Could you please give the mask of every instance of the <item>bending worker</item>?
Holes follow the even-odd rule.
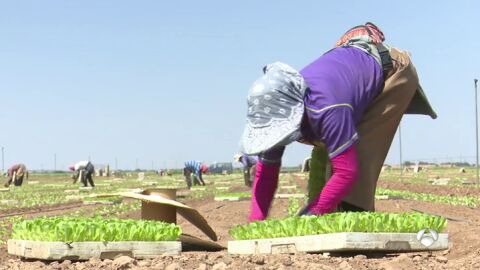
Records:
[[[243,169],[244,181],[246,186],[251,187],[253,183],[252,179],[251,178],[252,174],[254,177],[256,173],[256,165],[258,160],[255,157],[243,154],[236,154],[234,157],[234,161],[239,162],[243,164]]]
[[[250,155],[259,154],[256,177],[254,182],[249,221],[266,219],[277,185],[282,156],[286,145],[296,141],[313,145],[309,186],[309,201],[301,214],[320,215],[333,212],[338,209],[349,211],[374,211],[374,197],[378,176],[397,128],[404,113],[423,114],[436,118],[436,114],[429,104],[420,85],[415,68],[407,53],[384,44],[384,35],[373,23],[367,24],[351,28],[337,43],[334,49],[327,52],[298,72],[288,65],[279,62],[268,65],[263,69],[264,75],[255,81],[249,92],[247,101],[248,105],[247,121],[241,141],[242,152]],[[331,171],[325,171],[329,162],[331,166]],[[331,174],[329,180],[325,183],[326,175]]]
[[[4,186],[9,187],[12,182],[13,182],[15,186],[21,186],[23,183],[24,176],[27,180],[28,178],[28,172],[26,166],[23,164],[19,163],[12,166],[8,169],[7,174],[7,181]]]
[[[189,160],[191,161],[186,161],[184,164],[184,174],[187,185],[189,189],[191,188],[192,184],[192,175],[193,177],[193,184],[196,185],[205,185],[202,175],[202,173],[207,173],[208,169],[207,165],[197,161]]]
[[[95,171],[93,164],[89,161],[87,160],[83,160],[85,161],[80,161],[75,164],[70,166],[69,169],[75,173],[71,176],[74,181],[74,185],[79,179],[85,188],[88,186],[88,182],[93,188],[95,186],[93,180],[93,175]]]

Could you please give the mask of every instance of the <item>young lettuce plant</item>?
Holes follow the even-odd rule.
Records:
[[[110,242],[121,241],[175,241],[181,233],[181,229],[177,225],[157,221],[121,219],[114,218],[106,219],[98,216],[93,218],[77,217],[46,217],[27,220],[14,224],[12,230],[12,239],[23,240],[73,242],[98,241]]]

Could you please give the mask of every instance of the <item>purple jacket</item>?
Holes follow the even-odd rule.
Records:
[[[313,143],[319,141],[324,143],[331,159],[341,153],[354,143],[358,138],[356,127],[358,123],[362,118],[365,110],[384,87],[383,69],[373,57],[360,49],[353,47],[338,47],[327,52],[300,71],[306,82],[308,89],[304,98],[306,115],[301,131],[305,141]]]

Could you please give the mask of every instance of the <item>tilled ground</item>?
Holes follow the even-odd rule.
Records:
[[[448,251],[398,254],[383,254],[379,253],[323,254],[269,255],[255,255],[247,256],[230,255],[226,251],[216,252],[184,252],[178,256],[160,256],[151,260],[137,260],[127,257],[119,257],[114,260],[92,260],[85,262],[75,262],[67,261],[59,262],[23,261],[13,256],[6,256],[5,250],[0,250],[2,254],[1,259],[0,269],[170,269],[270,269],[411,269],[480,269],[480,210],[465,207],[418,201],[396,200],[377,201],[377,211],[400,212],[409,211],[413,208],[429,212],[439,213],[455,217],[455,221],[450,220],[446,230],[449,235],[451,244]],[[228,202],[217,202],[210,198],[204,198],[184,202],[199,210],[218,234],[220,244],[225,246],[230,238],[228,231],[233,225],[246,223],[250,201]],[[288,199],[276,199],[271,211],[272,217],[281,217],[287,214]],[[199,230],[180,217],[178,221],[184,232],[201,238],[207,239]],[[139,218],[140,212],[128,213],[125,217]]]

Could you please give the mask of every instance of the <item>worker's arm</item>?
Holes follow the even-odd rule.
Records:
[[[310,115],[310,122],[314,131],[317,135],[325,143],[332,167],[332,175],[320,193],[309,205],[306,209],[308,213],[317,215],[333,212],[337,205],[350,190],[358,176],[358,164],[355,143],[358,138],[353,118],[352,109],[348,106],[339,106],[319,113]]]
[[[332,169],[333,173],[318,197],[313,200],[307,208],[307,212],[310,214],[320,215],[333,212],[344,196],[346,196],[357,179],[358,175],[358,166],[357,155],[355,145],[351,145],[349,148],[337,156],[331,159]]]
[[[281,160],[285,148],[283,145],[282,147],[278,147],[263,153],[259,155],[259,160],[257,163],[255,179],[252,191],[251,210],[249,218],[249,221],[264,220],[267,216],[275,191],[277,187],[279,174],[281,165]]]

